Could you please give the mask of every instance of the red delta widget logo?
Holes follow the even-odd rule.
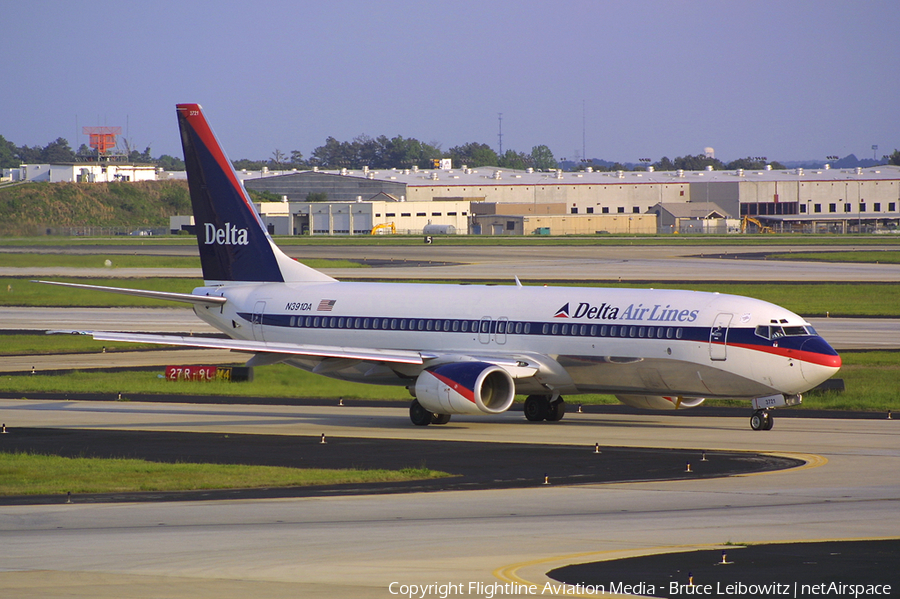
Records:
[[[616,306],[611,305],[604,302],[599,307],[586,302],[580,302],[572,313],[569,301],[554,313],[554,318],[584,318],[598,320],[605,320],[669,322],[693,322],[698,318],[699,310],[694,310],[675,308],[668,304],[664,306],[657,304],[650,307],[645,307],[641,304],[631,304],[623,310]]]

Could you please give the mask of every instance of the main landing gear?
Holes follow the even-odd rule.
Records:
[[[768,410],[764,409],[761,409],[754,412],[750,419],[750,425],[752,429],[756,431],[761,430],[771,430],[774,423],[774,418]]]
[[[563,398],[559,396],[554,399],[552,397],[539,395],[532,395],[527,397],[524,406],[524,411],[526,419],[530,421],[548,421],[553,422],[561,420],[565,413],[565,403]]]
[[[410,406],[409,411],[410,419],[412,423],[418,426],[427,426],[431,424],[440,425],[448,423],[451,417],[451,414],[440,414],[431,412],[425,409],[417,400],[413,400]]]

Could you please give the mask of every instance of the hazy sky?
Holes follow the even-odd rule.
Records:
[[[583,1],[577,2],[421,0],[373,2],[331,0],[307,2],[72,0],[0,0],[2,76],[0,80],[0,135],[18,145],[45,145],[61,135],[75,148],[87,141],[82,125],[122,125],[136,149],[181,156],[174,105],[180,102],[200,102],[230,158],[268,159],[276,148],[287,154],[298,149],[306,157],[330,135],[345,142],[361,134],[412,137],[448,148],[474,140],[498,149],[498,113],[502,113],[503,147],[528,153],[537,144],[547,144],[557,158],[575,158],[585,145],[587,157],[625,161],[700,153],[709,145],[723,161],[750,155],[776,160],[821,159],[828,155],[871,157],[876,143],[879,157],[900,147],[900,3],[896,1]]]

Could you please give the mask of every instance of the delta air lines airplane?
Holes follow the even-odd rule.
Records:
[[[177,111],[205,285],[188,294],[169,293],[61,283],[57,284],[191,303],[197,316],[226,334],[229,339],[100,332],[91,332],[95,339],[236,350],[253,354],[249,366],[282,363],[348,381],[407,387],[413,397],[409,412],[414,425],[445,424],[453,414],[498,414],[510,409],[516,394],[527,395],[523,411],[529,421],[560,421],[565,411],[564,394],[610,393],[629,406],[668,410],[698,406],[707,398],[743,399],[752,402],[751,428],[765,431],[772,427],[771,409],[801,403],[801,394],[836,374],[842,362],[836,351],[801,317],[774,304],[739,296],[687,291],[527,286],[499,286],[342,282],[287,257],[273,242],[197,104],[179,104]]]

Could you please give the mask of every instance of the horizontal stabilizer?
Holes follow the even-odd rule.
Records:
[[[34,280],[30,282],[107,292],[153,299],[172,301],[201,305],[220,305],[226,303],[227,299],[219,296],[203,296],[181,293],[134,289],[92,285],[61,282]]]

